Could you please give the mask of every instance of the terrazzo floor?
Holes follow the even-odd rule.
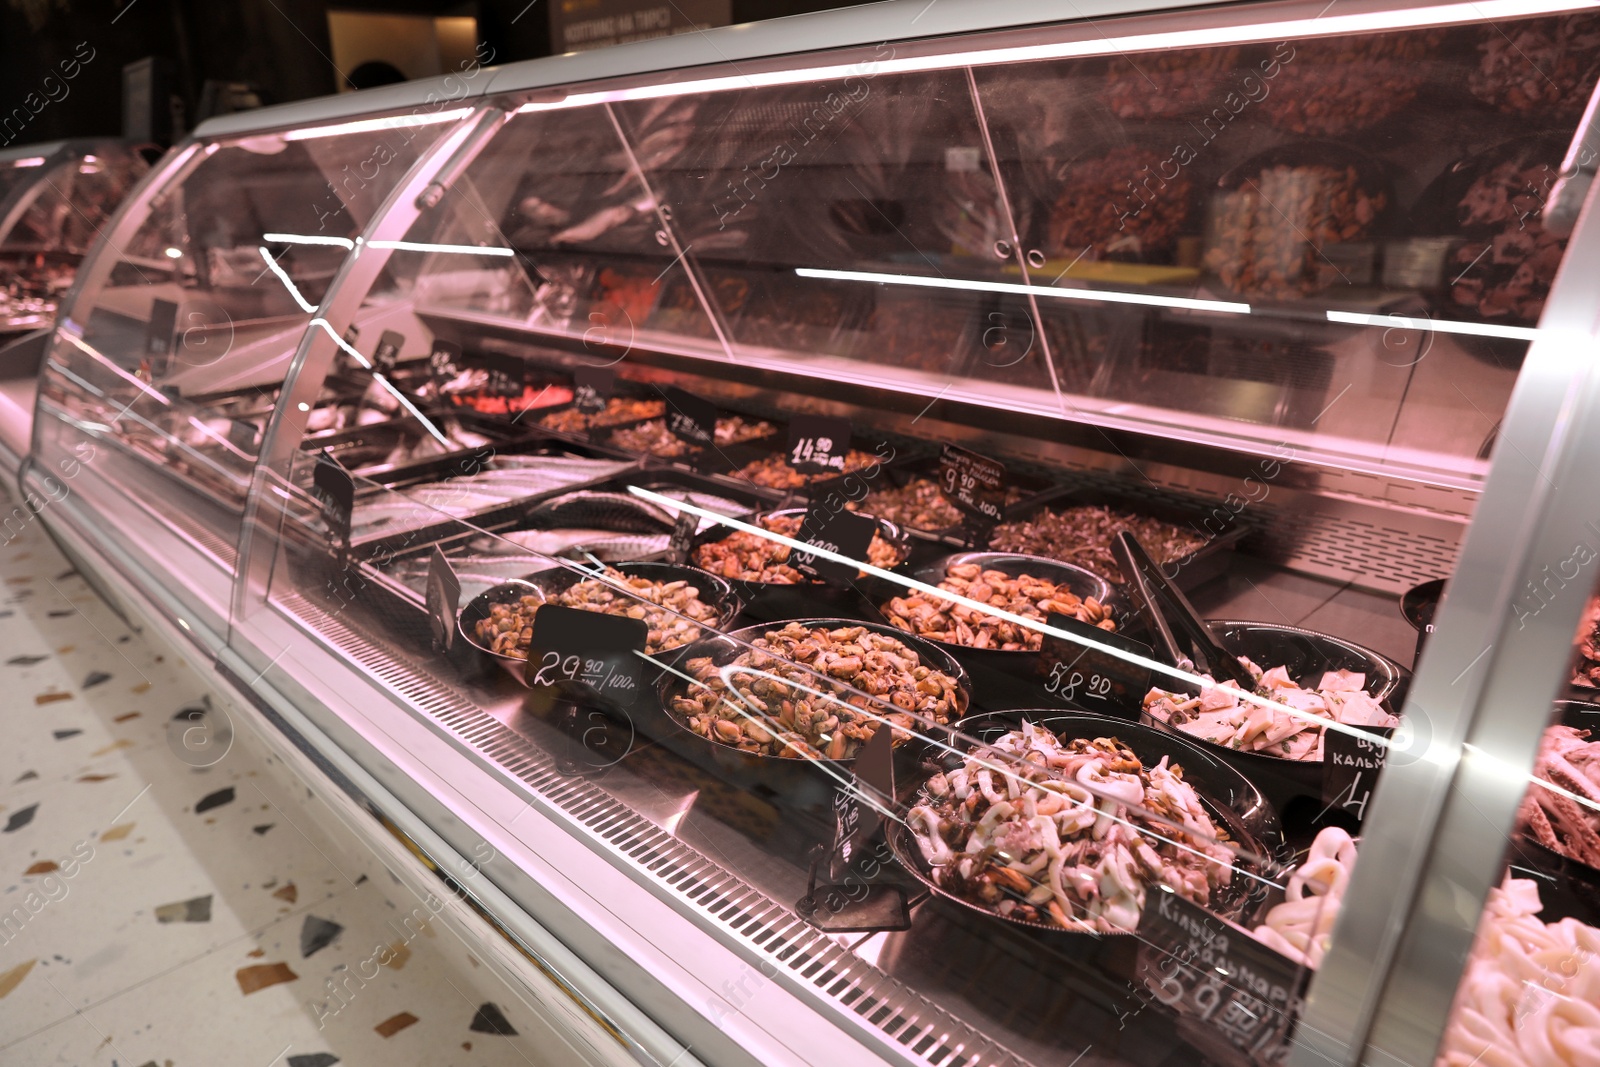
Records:
[[[427,921],[430,912],[273,757],[223,722],[194,671],[147,644],[104,605],[36,526],[0,549],[0,1064],[10,1067],[195,1067],[224,1064],[257,1067],[540,1065],[554,1061],[549,1049],[535,1049],[527,1006],[452,934]]]

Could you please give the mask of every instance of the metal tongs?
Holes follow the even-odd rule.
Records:
[[[1113,551],[1137,606],[1146,616],[1171,662],[1182,670],[1191,665],[1196,672],[1208,674],[1219,682],[1232,680],[1247,692],[1253,690],[1256,683],[1234,654],[1225,648],[1209,625],[1197,612],[1181,591],[1167,579],[1132,534],[1125,530],[1119,532],[1113,542]]]

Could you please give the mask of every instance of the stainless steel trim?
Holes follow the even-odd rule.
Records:
[[[1450,592],[1411,688],[1404,715],[1428,728],[1418,751],[1391,758],[1367,819],[1385,833],[1368,835],[1297,1038],[1294,1067],[1325,1067],[1326,1063],[1425,1064],[1433,1061],[1486,894],[1501,873],[1507,834],[1528,782],[1544,722],[1571,655],[1571,641],[1594,577],[1562,581],[1546,603],[1522,595],[1572,556],[1576,543],[1598,543],[1594,457],[1600,454],[1600,374],[1593,357],[1600,321],[1592,295],[1600,288],[1600,224],[1592,197],[1574,233],[1507,411],[1497,456],[1461,550]]]
[[[262,434],[258,459],[247,500],[238,549],[239,577],[234,589],[232,614],[240,616],[252,598],[264,599],[273,551],[265,524],[276,513],[267,486],[274,475],[287,482],[313,404],[338,350],[336,340],[349,327],[367,292],[393,253],[393,249],[371,248],[371,240],[401,239],[422,211],[417,200],[442,167],[464,156],[467,163],[487,142],[505,118],[499,108],[484,107],[435,142],[392,189],[372,217],[357,250],[344,259],[289,364],[279,400]]]
[[[463,697],[390,655],[349,626],[344,618],[328,614],[297,592],[273,597],[273,603],[304,626],[308,637],[328,643],[415,709],[427,714],[491,767],[517,780],[546,812],[552,814],[657,897],[676,902],[693,923],[761,967],[761,973],[826,1004],[840,1025],[898,1063],[931,1067],[1024,1067],[1024,1060],[797,919],[785,907],[615,799],[593,781],[559,775],[550,756]]]

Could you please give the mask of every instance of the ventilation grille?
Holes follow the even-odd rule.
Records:
[[[539,748],[475,706],[466,696],[395,662],[374,643],[297,592],[273,599],[398,695],[452,731],[462,741],[512,775],[612,849],[615,858],[647,873],[658,894],[677,900],[702,926],[713,926],[809,987],[840,1010],[855,1016],[901,1047],[905,1061],[936,1067],[1021,1067],[1026,1061],[843,948],[793,915],[789,910],[641,816],[591,781],[556,774],[552,760]]]

